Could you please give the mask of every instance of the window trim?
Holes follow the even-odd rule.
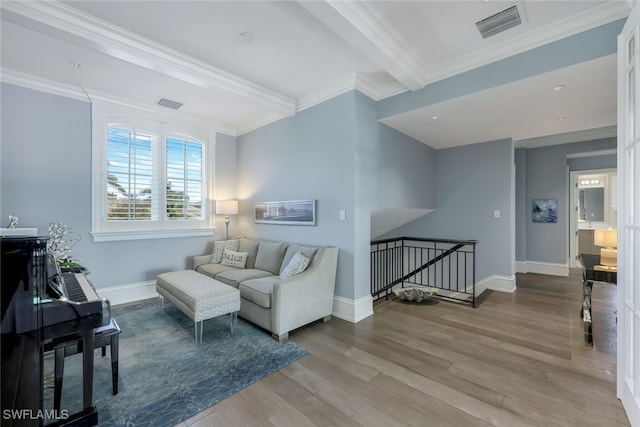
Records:
[[[205,236],[213,236],[215,220],[213,216],[213,201],[216,131],[205,126],[188,123],[129,106],[115,104],[101,100],[92,100],[92,223],[91,234],[95,242]],[[158,208],[159,219],[151,221],[110,221],[106,219],[107,191],[107,126],[121,123],[126,126],[134,125],[145,130],[157,130],[158,144],[161,148],[157,152],[156,162],[160,175],[160,189],[164,191],[166,168],[166,155],[165,151],[166,137],[180,135],[194,139],[203,143],[205,169],[203,173],[203,182],[205,186],[203,197],[204,218],[200,220],[166,220],[165,215],[166,202],[164,194]]]

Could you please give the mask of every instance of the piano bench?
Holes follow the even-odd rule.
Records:
[[[83,352],[83,341],[79,335],[73,335],[58,341],[54,341],[45,347],[45,351],[55,350],[54,375],[54,409],[59,411],[61,406],[61,398],[64,370],[64,358],[73,355],[78,354]],[[106,357],[106,346],[110,347],[112,378],[112,395],[118,395],[118,368],[119,336],[121,330],[114,318],[110,318],[110,323],[95,330],[94,341],[94,349],[101,348],[103,357]]]

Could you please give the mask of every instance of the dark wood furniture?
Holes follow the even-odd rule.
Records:
[[[81,336],[78,334],[65,337],[45,344],[45,351],[55,351],[54,384],[54,410],[60,411],[61,407],[61,398],[64,370],[64,358],[76,354],[83,353],[84,344]],[[103,358],[106,356],[106,347],[109,346],[110,350],[112,377],[112,394],[117,396],[118,390],[118,370],[119,336],[121,331],[115,319],[111,318],[109,324],[95,329],[93,349],[101,349]],[[87,353],[92,356],[94,352],[90,351]]]
[[[591,254],[581,254],[581,258],[583,266],[583,299],[581,311],[581,315],[583,323],[585,345],[593,346],[593,333],[591,298],[593,285],[594,282],[601,282],[617,284],[617,270],[603,270],[595,268],[600,264],[600,256]]]

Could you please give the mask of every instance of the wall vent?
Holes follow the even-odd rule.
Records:
[[[183,106],[183,104],[179,102],[164,98],[160,98],[157,102],[157,106],[158,105],[176,110]]]
[[[475,23],[482,36],[485,39],[489,37],[521,24],[521,19],[517,8],[515,5],[511,7]]]

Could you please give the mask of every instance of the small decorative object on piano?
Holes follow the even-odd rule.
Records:
[[[18,227],[18,217],[11,215],[9,215],[9,225],[6,227],[9,229],[17,229]]]
[[[80,261],[73,258],[71,254],[71,249],[80,239],[80,235],[72,231],[70,227],[59,222],[49,224],[49,239],[47,243],[47,251],[57,263],[60,268],[64,270],[78,270],[86,275],[89,274],[89,270],[78,262]],[[68,235],[73,235],[70,239]]]
[[[408,301],[421,302],[429,299],[435,294],[437,294],[437,288],[422,286],[412,286],[396,289],[395,288],[394,293],[399,299]]]

